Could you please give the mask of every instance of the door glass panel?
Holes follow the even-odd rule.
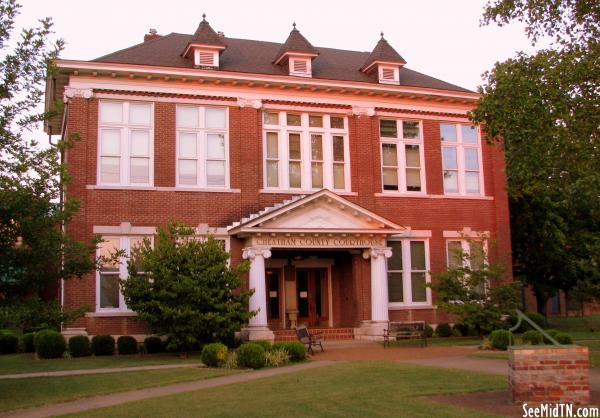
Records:
[[[323,316],[323,305],[322,301],[323,291],[322,287],[323,283],[322,284],[323,275],[321,270],[313,270],[314,274],[315,298],[315,311],[317,319]]]
[[[276,270],[267,269],[266,274],[267,279],[268,303],[268,319],[280,319],[280,298],[279,279],[279,275]]]
[[[308,271],[297,270],[296,275],[297,284],[298,303],[299,317],[304,318],[309,317],[308,290]]]

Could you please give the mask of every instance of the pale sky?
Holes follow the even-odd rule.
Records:
[[[305,0],[301,2],[292,2],[268,0],[237,1],[227,0],[201,1],[179,0],[104,0],[100,1],[80,0],[21,0],[23,7],[17,22],[18,26],[33,25],[37,18],[49,16],[54,19],[56,33],[67,42],[62,58],[88,60],[142,42],[144,34],[151,28],[157,29],[160,35],[174,32],[192,34],[205,14],[214,30],[223,32],[230,37],[279,42],[285,42],[294,21],[302,34],[315,46],[365,51],[371,51],[379,38],[379,33],[383,31],[387,40],[405,59],[409,68],[473,90],[482,83],[481,74],[492,67],[495,62],[505,60],[521,50],[528,52],[534,51],[521,25],[515,24],[500,28],[495,25],[484,27],[478,26],[486,0],[406,0],[367,2],[363,0]]]

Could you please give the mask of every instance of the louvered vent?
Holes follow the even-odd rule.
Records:
[[[394,81],[395,79],[395,73],[394,69],[388,68],[383,68],[382,71],[382,80],[390,81]]]
[[[199,64],[202,66],[214,66],[214,54],[209,52],[199,52]]]
[[[304,60],[293,60],[293,71],[299,73],[307,73],[308,69],[307,68],[307,62]]]

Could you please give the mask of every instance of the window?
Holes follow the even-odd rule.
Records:
[[[483,187],[481,172],[481,151],[478,130],[475,126],[470,125],[452,124],[441,123],[440,128],[442,147],[442,151],[444,190],[446,194],[475,195],[481,195]]]
[[[123,250],[126,255],[118,261],[110,262],[102,264],[97,275],[97,311],[128,311],[123,296],[120,291],[120,280],[126,280],[128,276],[127,267],[127,258],[130,257],[133,249],[141,244],[143,240],[142,236],[135,237],[119,236],[107,237],[105,236],[100,244],[96,255],[109,258],[118,250]]]
[[[264,139],[264,176],[266,189],[309,191],[325,188],[342,191],[350,191],[349,173],[347,124],[344,117],[316,114],[268,111],[263,113]]]
[[[484,266],[486,258],[486,248],[485,241],[477,240],[447,240],[447,264],[449,268],[455,268],[463,266],[467,266],[473,269],[480,269]]]
[[[177,105],[177,186],[182,187],[211,188],[228,188],[228,139],[227,110],[224,108],[192,106],[188,105]]]
[[[153,185],[153,107],[151,103],[114,101],[99,101],[99,125],[98,136],[99,140],[98,185],[149,186]]]
[[[392,257],[388,259],[388,291],[389,301],[391,306],[414,305],[427,305],[431,304],[431,293],[427,285],[429,278],[427,271],[428,262],[427,255],[428,249],[427,242],[422,240],[399,240],[388,242],[388,246],[392,248]]]
[[[203,49],[195,48],[194,51],[194,65],[198,67],[210,67],[214,68],[219,66],[219,54],[217,51],[208,49],[204,50]]]
[[[424,172],[422,168],[424,164],[423,156],[422,135],[421,123],[419,121],[380,119],[381,158],[382,164],[382,187],[384,192],[397,192],[420,193],[424,191]]]

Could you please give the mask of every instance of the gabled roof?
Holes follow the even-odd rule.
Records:
[[[241,233],[268,231],[309,231],[336,232],[396,233],[406,229],[364,208],[349,201],[326,188],[309,195],[300,195],[266,208],[259,212],[248,216],[228,226],[227,229],[230,235]],[[318,215],[311,210],[320,205],[327,205],[330,209],[331,215],[324,219],[321,211]],[[308,214],[304,213],[299,227],[297,218],[289,222],[285,221],[293,216],[292,212],[308,210]],[[348,219],[353,220],[354,226],[348,224]],[[313,225],[314,221],[323,223]]]
[[[219,47],[224,47],[225,44],[220,36],[213,30],[208,21],[204,18],[207,16],[203,13],[203,19],[200,23],[197,29],[191,38],[189,43],[196,44],[209,45]]]
[[[193,68],[193,62],[180,54],[190,42],[193,36],[184,34],[172,33],[149,42],[141,43],[119,51],[94,59],[93,62],[111,63],[184,68]],[[219,71],[250,73],[269,75],[288,76],[289,72],[281,66],[273,63],[273,58],[283,46],[279,43],[223,37],[222,41],[227,48],[222,52],[219,61]],[[359,71],[370,55],[368,52],[361,52],[319,47],[314,48],[319,54],[312,62],[312,79],[318,79],[362,82],[378,84],[377,78]],[[404,86],[416,87],[472,93],[472,91],[404,67],[400,67],[400,77]]]
[[[400,65],[406,64],[406,62],[400,55],[387,41],[383,36],[382,32],[381,38],[378,42],[366,61],[361,68],[361,71],[366,71],[374,62],[380,61],[392,63],[396,63]]]
[[[287,39],[281,46],[273,62],[277,64],[282,60],[286,54],[291,53],[309,54],[310,55],[317,56],[319,53],[310,43],[299,31],[296,27],[296,25],[294,22],[293,28],[289,35]]]

